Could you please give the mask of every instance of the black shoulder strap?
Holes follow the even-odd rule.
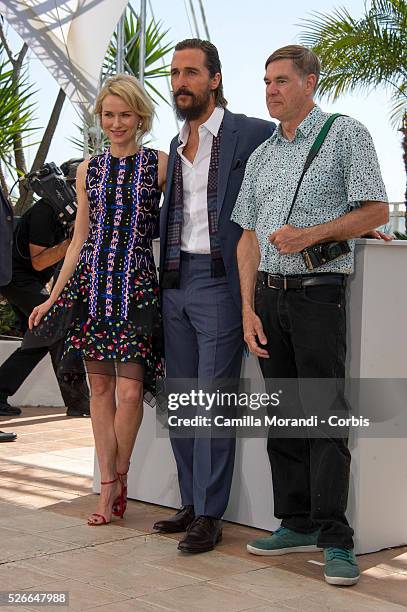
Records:
[[[339,117],[345,115],[338,113],[330,115],[322,127],[315,140],[310,150],[306,159],[304,167],[295,192],[289,212],[287,217],[286,224],[287,224],[291,215],[302,181],[306,172],[319,151],[334,121]]]

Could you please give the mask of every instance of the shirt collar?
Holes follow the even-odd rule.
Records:
[[[322,111],[318,106],[314,106],[312,109],[300,124],[297,129],[297,130],[305,136],[308,136],[311,131],[323,115]]]
[[[311,131],[314,127],[321,119],[323,116],[323,112],[319,106],[315,105],[308,114],[299,125],[296,130],[296,138],[298,133],[307,137]],[[286,140],[283,135],[281,128],[281,124],[279,124],[277,128],[271,137],[272,140]]]
[[[224,116],[224,108],[220,107],[215,107],[215,108],[210,116],[200,127],[204,126],[213,136],[217,136]],[[179,143],[185,144],[188,139],[190,129],[189,125],[187,121],[185,121],[180,130],[179,137]]]

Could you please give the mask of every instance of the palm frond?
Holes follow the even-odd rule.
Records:
[[[79,130],[80,136],[67,137],[67,139],[74,147],[77,150],[82,154],[84,149],[84,140],[85,134],[84,125],[86,125],[86,120],[84,116],[82,125],[76,124],[75,123],[75,127]],[[88,138],[88,146],[89,152],[92,156],[96,152],[93,145],[91,138]],[[103,132],[101,132],[102,144],[103,148],[107,147],[109,142]],[[87,125],[88,130],[91,126]]]
[[[164,102],[168,103],[165,97],[154,87],[149,82],[150,80],[165,77],[169,75],[169,65],[161,65],[162,60],[173,48],[172,43],[166,43],[165,40],[169,30],[161,30],[161,23],[156,23],[151,20],[146,29],[146,39],[145,43],[146,47],[145,58],[145,85],[159,97]],[[125,71],[133,74],[138,78],[140,69],[139,64],[139,60],[140,40],[138,35],[139,31],[139,20],[135,18],[132,12],[128,11],[126,14],[124,26],[124,47],[125,51],[124,55]],[[103,77],[108,76],[114,69],[117,53],[117,35],[115,32],[108,48],[103,68]],[[160,65],[156,64],[160,61]]]
[[[302,25],[306,27],[300,36],[301,42],[314,50],[321,59],[322,69],[318,92],[320,96],[335,100],[344,93],[358,90],[368,92],[380,85],[385,86],[395,98],[391,114],[392,122],[397,121],[404,113],[407,107],[406,83],[407,79],[407,7],[405,0],[372,0],[370,7],[360,19],[354,19],[346,9],[336,9],[331,14],[318,12],[311,13],[311,18],[302,20]]]
[[[394,91],[390,101],[390,121],[393,127],[397,129],[399,128],[403,121],[403,120],[407,113],[407,104],[406,100],[407,90],[407,82],[399,89]]]
[[[13,70],[8,61],[3,61],[0,65],[0,160],[7,166],[9,170],[16,170],[10,164],[9,159],[9,155],[14,149],[16,137],[23,136],[36,131],[39,128],[32,126],[35,105],[31,100],[34,93],[32,86],[28,83],[27,74],[21,74],[19,81],[15,80]]]
[[[151,21],[146,28],[145,46],[146,44],[144,75],[144,83],[146,90],[153,102],[157,104],[160,100],[169,105],[169,103],[162,93],[158,90],[153,81],[169,75],[169,65],[162,65],[162,60],[173,48],[173,44],[165,41],[169,30],[163,30],[160,22]],[[139,61],[140,42],[139,35],[139,19],[135,17],[132,11],[126,10],[124,26],[124,66],[125,72],[132,74],[138,78],[140,70]],[[102,77],[106,78],[115,71],[117,52],[117,33],[114,33],[106,53],[102,69]],[[80,136],[67,138],[75,148],[82,151],[84,134],[83,127],[76,126],[80,132]],[[90,141],[88,150],[93,153],[92,145]],[[103,144],[108,145],[109,140],[105,139]]]
[[[156,87],[152,84],[150,80],[146,80],[145,83],[146,89],[150,96],[150,97],[154,103],[155,104],[157,104],[157,100],[155,98],[153,94],[154,94],[163,101],[167,104],[169,104],[167,100]]]

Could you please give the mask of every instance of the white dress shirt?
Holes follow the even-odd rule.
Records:
[[[180,143],[177,149],[182,161],[183,191],[183,221],[181,237],[181,250],[193,253],[210,254],[210,247],[207,202],[207,187],[213,137],[217,136],[224,116],[224,108],[216,107],[206,122],[199,126],[199,143],[196,155],[192,163],[183,155],[183,150],[187,143],[190,129],[186,121],[180,131],[179,139]]]

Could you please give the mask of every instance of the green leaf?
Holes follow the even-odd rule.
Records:
[[[161,30],[161,23],[156,23],[152,21],[146,26],[146,38],[145,45],[146,49],[145,58],[145,69],[144,76],[146,89],[150,95],[154,103],[158,103],[152,92],[162,101],[169,103],[166,99],[150,82],[152,79],[163,78],[169,76],[169,65],[161,63],[168,53],[174,49],[173,44],[165,41],[168,30]],[[138,36],[139,28],[139,19],[135,17],[131,11],[127,10],[125,15],[124,32],[124,54],[125,72],[132,74],[138,78],[139,74],[139,60],[140,40]],[[117,33],[114,33],[110,44],[108,48],[103,66],[103,77],[105,78],[114,71],[116,62],[117,52]]]
[[[359,19],[354,19],[346,9],[336,9],[331,14],[318,12],[311,13],[312,17],[301,21],[304,29],[300,37],[300,42],[314,50],[321,59],[322,69],[318,90],[320,96],[335,100],[345,93],[360,91],[368,92],[382,85],[388,90],[392,98],[391,121],[394,126],[398,126],[407,110],[407,5],[405,0],[372,0],[370,7],[365,9],[365,14]]]
[[[172,43],[165,41],[169,30],[161,30],[161,24],[151,21],[146,27],[144,85],[149,96],[156,105],[160,100],[166,104],[171,104],[153,83],[157,79],[168,77],[170,73],[168,64],[163,64],[163,60],[174,47]],[[125,16],[124,29],[124,60],[125,72],[139,77],[139,58],[140,40],[138,36],[139,28],[139,19],[135,17],[132,11],[128,9]],[[102,75],[104,79],[115,72],[117,52],[117,33],[115,32],[108,47],[102,69]],[[77,126],[81,134],[81,137],[73,137],[68,139],[78,150],[83,151],[83,127]],[[104,138],[104,144],[108,145],[108,141]],[[91,145],[88,150],[93,153]]]
[[[0,160],[11,170],[15,170],[9,161],[9,156],[14,149],[15,138],[20,135],[23,136],[39,129],[32,126],[34,110],[34,104],[31,99],[34,93],[32,86],[28,84],[27,74],[23,72],[18,81],[15,80],[12,67],[8,61],[2,61],[0,64]]]

